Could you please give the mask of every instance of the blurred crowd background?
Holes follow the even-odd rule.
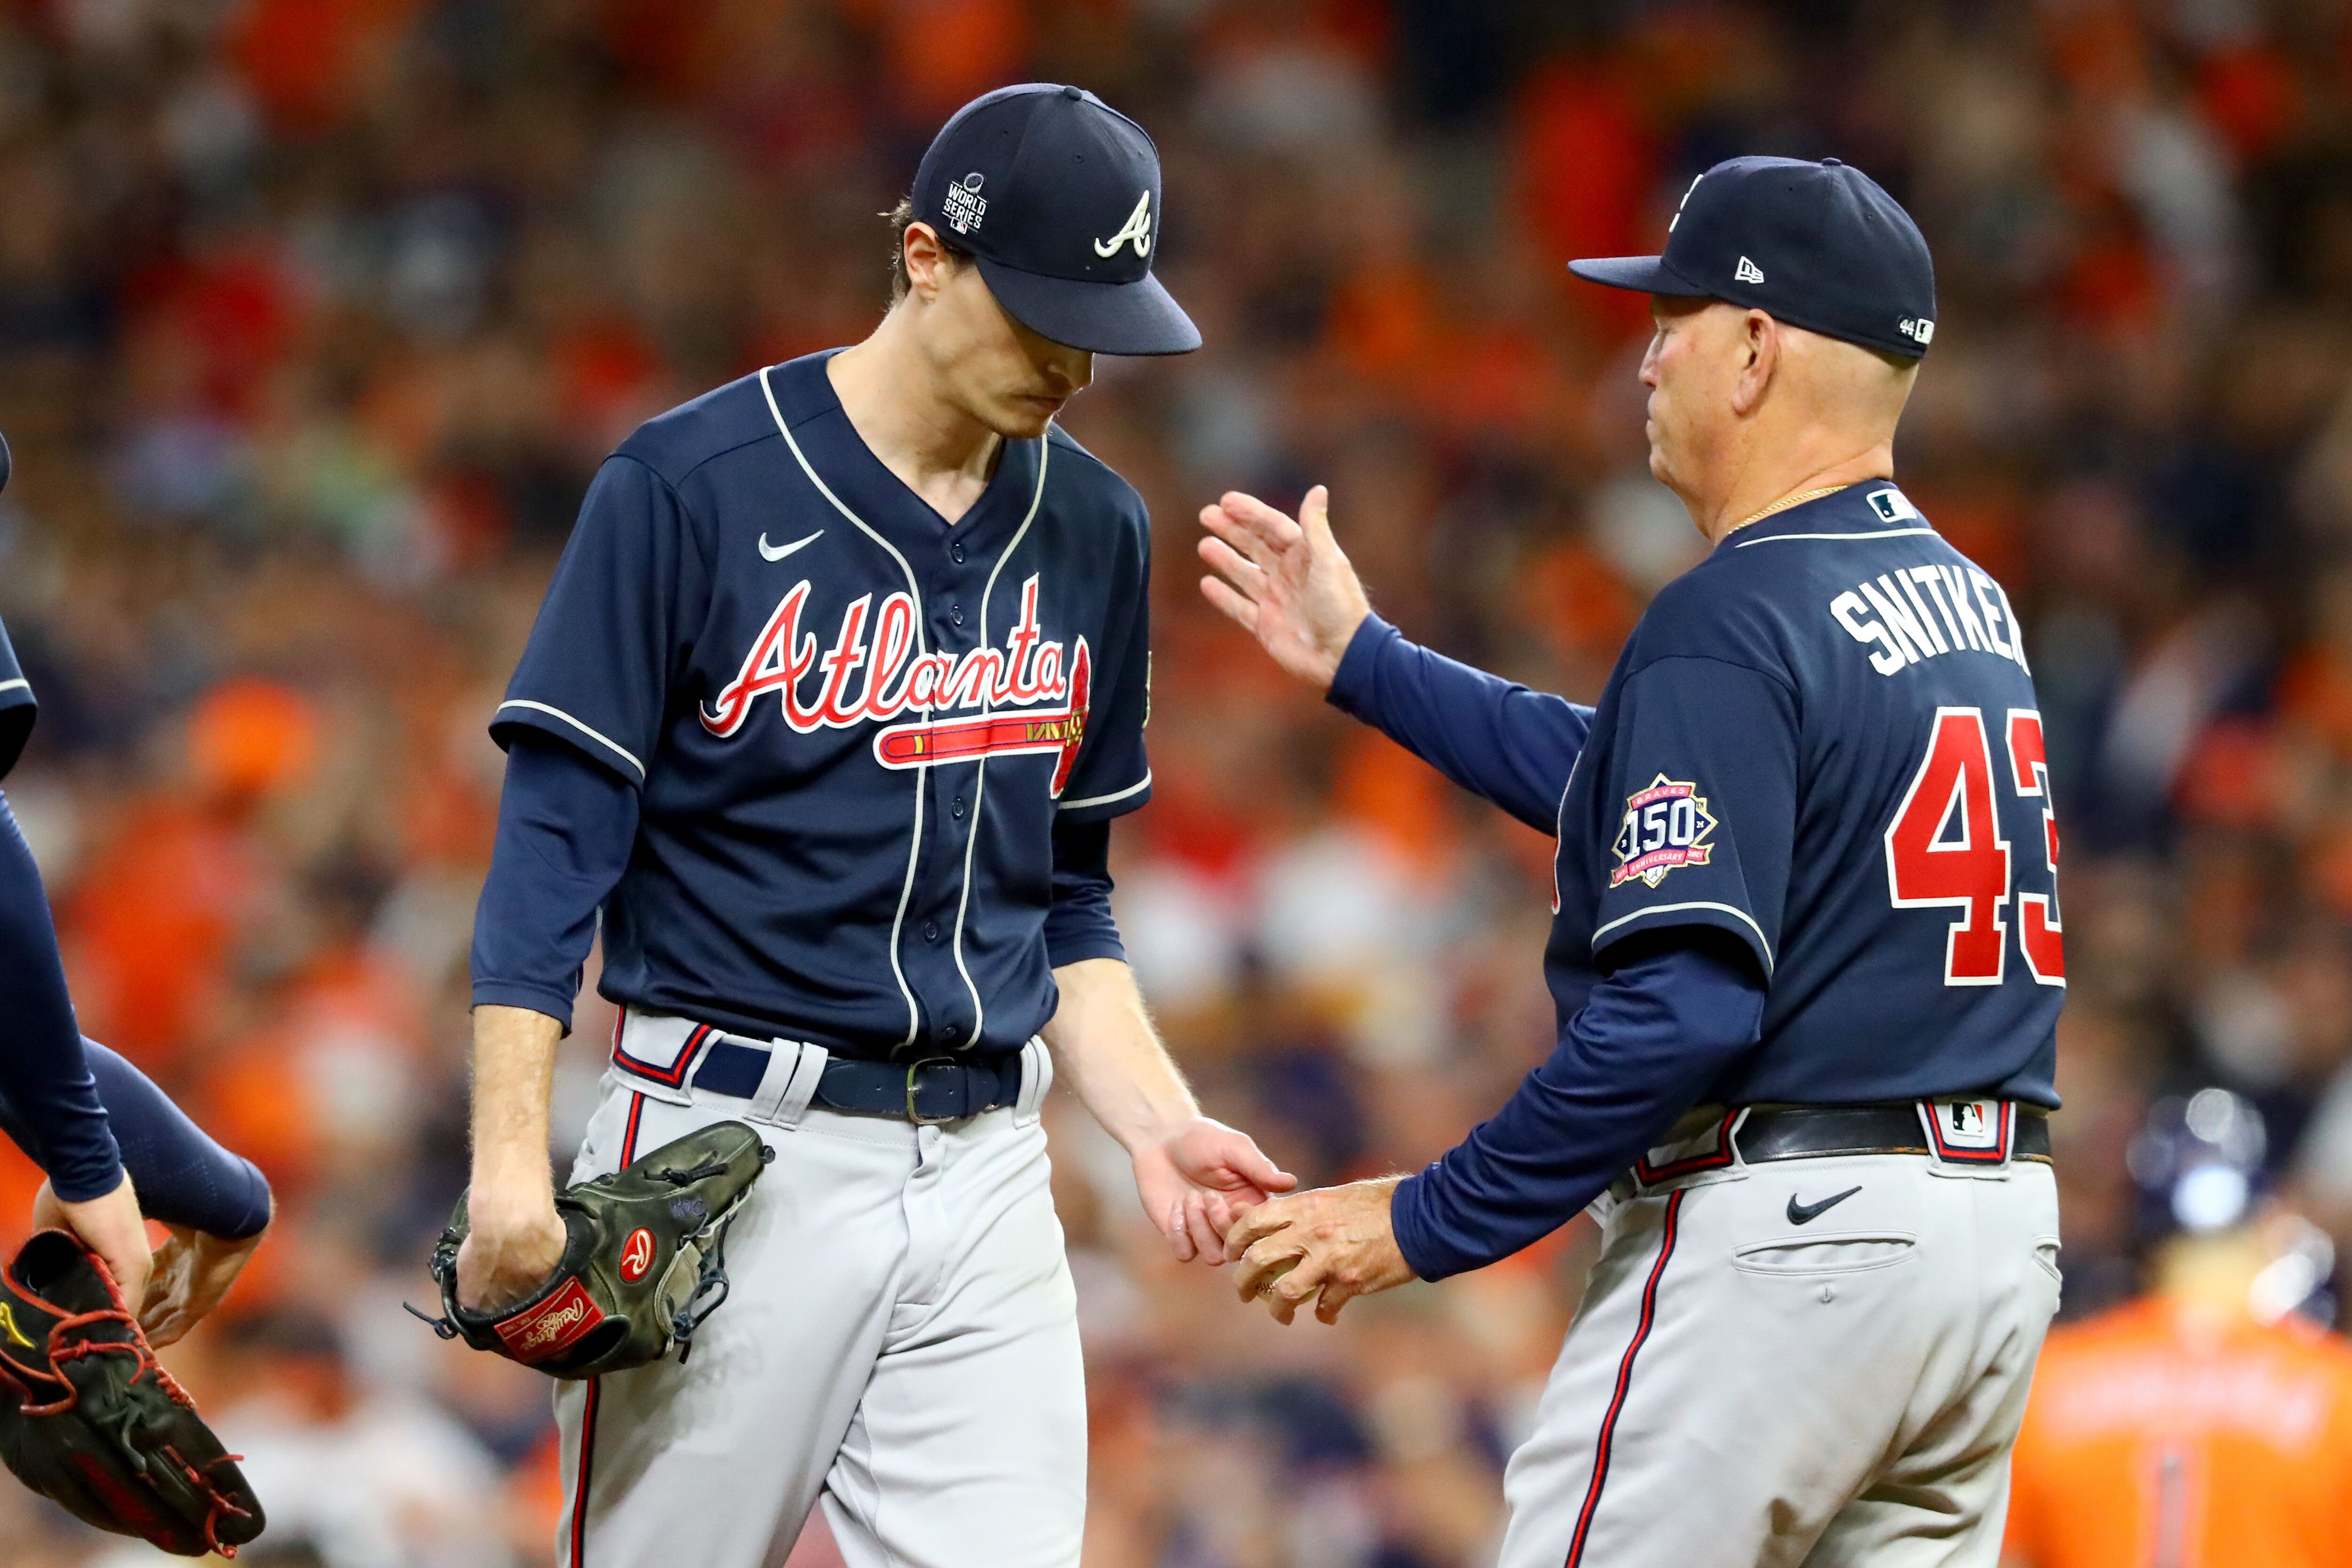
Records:
[[[1227,486],[1288,502],[1318,479],[1380,608],[1421,641],[1589,701],[1648,595],[1697,556],[1696,535],[1644,469],[1637,384],[1644,302],[1570,282],[1564,258],[1653,250],[1694,174],[1741,152],[1843,157],[1904,199],[1937,247],[1942,314],[1897,454],[1905,487],[1956,544],[2007,583],[2029,630],[2063,826],[2071,1000],[2060,1035],[2068,1314],[2128,1298],[2147,1238],[2126,1155],[2152,1102],[2221,1084],[2261,1111],[2264,1200],[2352,1241],[2352,23],[2332,0],[1812,0],[1775,5],[1601,0],[8,0],[0,5],[0,420],[17,461],[0,514],[0,607],[43,703],[33,749],[7,789],[50,880],[85,1031],[130,1054],[273,1179],[281,1217],[231,1309],[173,1357],[271,1500],[283,1565],[494,1568],[545,1561],[557,1499],[544,1383],[438,1342],[399,1311],[463,1177],[467,938],[501,771],[484,730],[594,465],[640,419],[758,365],[864,336],[886,301],[887,210],[940,119],[972,94],[1021,78],[1083,82],[1151,130],[1168,165],[1159,267],[1208,340],[1189,360],[1105,362],[1066,423],[1141,489],[1157,517],[1155,803],[1116,831],[1120,918],[1143,983],[1205,1101],[1314,1183],[1421,1166],[1460,1136],[1549,1049],[1548,846],[1286,682],[1197,598],[1194,509]],[[1089,1568],[1445,1568],[1485,1561],[1499,1524],[1498,1462],[1524,1425],[1591,1255],[1584,1226],[1485,1273],[1359,1303],[1340,1327],[1279,1330],[1166,1254],[1140,1218],[1118,1151],[1061,1106],[1056,1181],[1082,1299],[1095,1433]],[[134,1562],[0,1486],[0,1556],[26,1568]],[[611,1010],[592,1003],[566,1050],[558,1114],[568,1144],[593,1094]],[[0,1228],[20,1228],[36,1177],[10,1151],[0,1172]]]

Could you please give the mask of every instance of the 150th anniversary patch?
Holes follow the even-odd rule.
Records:
[[[1651,785],[1628,797],[1621,829],[1612,848],[1620,863],[1611,871],[1610,884],[1613,889],[1637,878],[1654,889],[1673,869],[1709,863],[1713,845],[1708,840],[1717,821],[1693,782],[1670,779],[1660,772]]]

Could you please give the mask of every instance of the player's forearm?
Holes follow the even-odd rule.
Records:
[[[4,796],[0,796],[0,1098],[15,1114],[8,1134],[45,1169],[60,1198],[69,1202],[92,1201],[111,1192],[122,1183],[123,1168],[84,1054],[40,873]]]
[[[1352,636],[1327,695],[1330,704],[1381,730],[1462,787],[1489,800],[1541,832],[1552,833],[1570,771],[1591,729],[1594,711],[1473,668],[1411,643],[1378,616],[1367,616]]]
[[[635,840],[639,813],[637,791],[618,775],[561,741],[527,731],[512,736],[491,862],[480,896],[471,956],[474,1003],[545,1013],[568,1029],[583,965],[594,938],[597,910],[621,879]]]
[[[562,1029],[558,1020],[531,1009],[485,1004],[474,1009],[472,1136],[472,1185],[477,1201],[530,1207],[551,1198],[552,1180],[549,1154],[550,1108],[554,1057]]]
[[[1398,1186],[1391,1218],[1401,1251],[1422,1278],[1439,1279],[1485,1266],[1524,1248],[1569,1221],[1654,1144],[1726,1066],[1755,1043],[1767,995],[1766,984],[1736,942],[1710,930],[1664,933],[1656,949],[1628,960],[1594,988],[1585,1008],[1566,1023],[1552,1058],[1530,1073],[1503,1109],[1440,1160]]]
[[[1059,1073],[1097,1121],[1129,1150],[1159,1142],[1200,1114],[1197,1101],[1157,1035],[1129,965],[1118,959],[1092,958],[1064,966],[1054,971],[1061,994],[1059,1009],[1041,1034],[1054,1053]]]

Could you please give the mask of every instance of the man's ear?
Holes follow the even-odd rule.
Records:
[[[1745,313],[1743,359],[1733,389],[1733,409],[1739,417],[1750,417],[1760,407],[1775,372],[1782,346],[1779,324],[1769,313],[1750,308]]]
[[[953,261],[934,228],[919,221],[908,224],[902,241],[902,259],[910,292],[928,302],[936,297]]]

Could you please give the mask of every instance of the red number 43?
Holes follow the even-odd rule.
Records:
[[[1890,896],[1896,908],[1947,906],[1963,911],[1948,930],[1943,981],[1948,986],[1996,986],[2004,979],[2010,926],[2001,915],[2011,895],[2012,846],[2001,837],[1993,795],[1995,768],[1984,714],[1978,707],[1939,707],[1926,755],[1885,837]],[[2004,745],[2010,762],[2009,784],[2019,797],[2042,800],[2043,856],[2052,878],[2050,894],[2017,894],[2019,946],[2028,970],[2040,985],[2064,986],[2063,936],[2054,892],[2058,843],[2041,715],[2031,709],[2011,709],[2006,716]]]

